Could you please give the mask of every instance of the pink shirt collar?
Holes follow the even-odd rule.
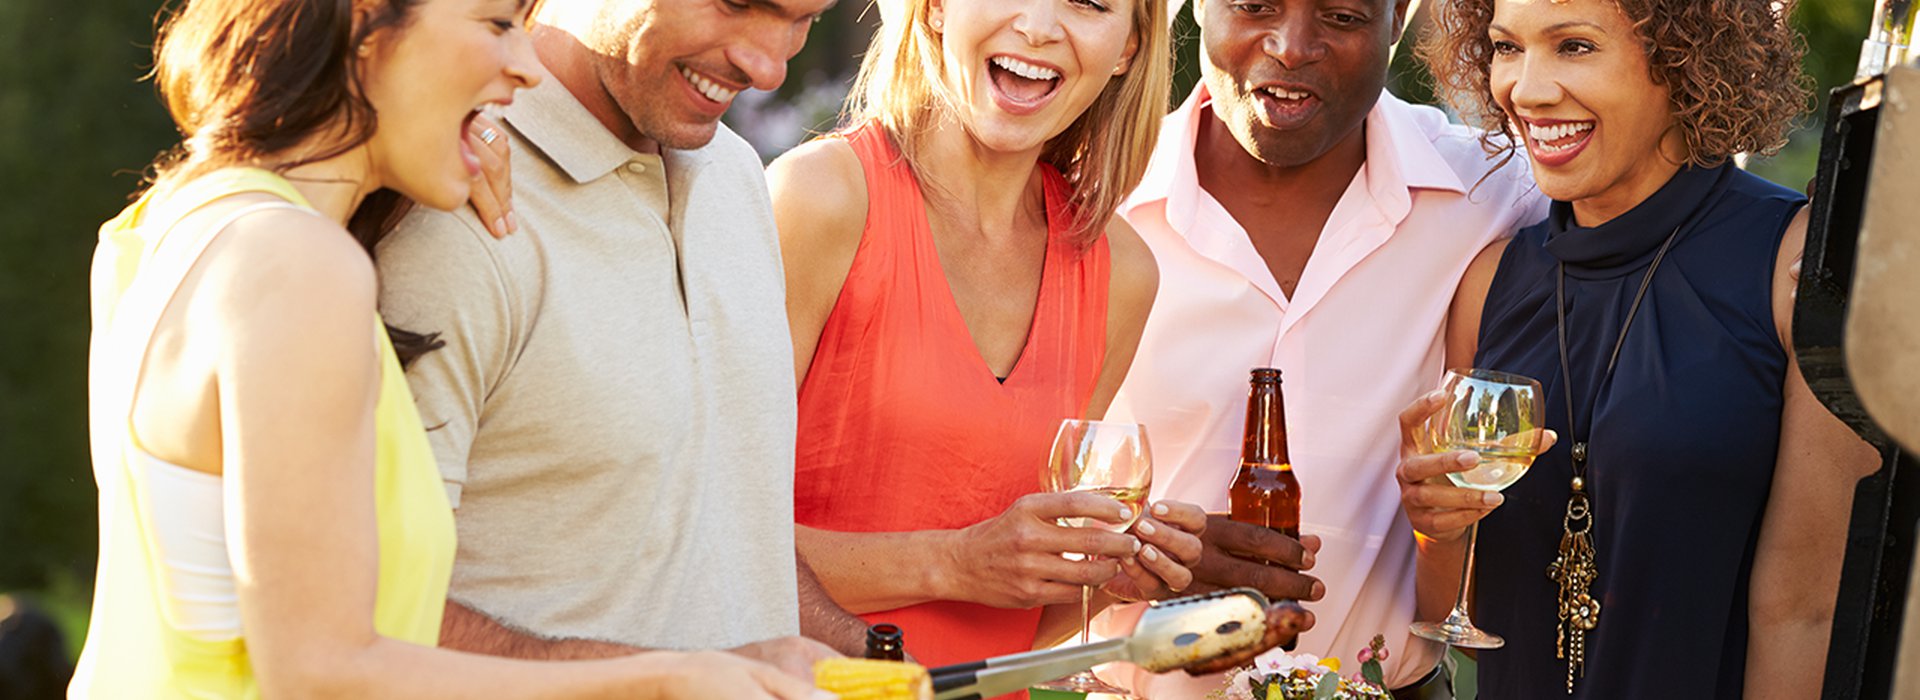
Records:
[[[1366,119],[1367,139],[1367,165],[1362,169],[1366,188],[1379,212],[1395,225],[1404,219],[1411,208],[1411,189],[1435,189],[1466,193],[1467,189],[1454,170],[1434,147],[1426,127],[1413,107],[1384,90]],[[1184,103],[1163,120],[1163,134],[1141,183],[1120,207],[1123,215],[1142,205],[1165,200],[1167,222],[1177,231],[1191,231],[1201,190],[1198,183],[1194,153],[1201,118],[1211,118],[1209,93],[1201,83]],[[1177,132],[1182,138],[1167,138]]]

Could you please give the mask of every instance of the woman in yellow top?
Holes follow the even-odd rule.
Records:
[[[613,660],[549,663],[497,659],[435,649],[454,548],[452,516],[390,339],[375,315],[375,267],[346,224],[371,194],[386,190],[443,209],[464,203],[479,157],[466,134],[476,110],[535,83],[541,73],[524,28],[529,0],[189,0],[163,28],[155,76],[186,143],[159,164],[152,188],[102,230],[93,273],[95,329],[90,364],[92,449],[100,495],[101,549],[92,627],[70,694],[82,698],[268,697],[472,697],[809,698],[818,692],[769,666],[724,653],[653,653]]]

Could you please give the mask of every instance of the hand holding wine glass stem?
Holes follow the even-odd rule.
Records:
[[[1479,466],[1482,456],[1472,451],[1433,451],[1426,429],[1429,420],[1446,407],[1448,395],[1437,391],[1416,400],[1400,416],[1403,458],[1396,475],[1401,487],[1403,505],[1416,532],[1431,541],[1454,542],[1462,540],[1468,526],[1479,521],[1505,500],[1501,493],[1459,487],[1446,477],[1450,474],[1469,472]],[[1555,431],[1536,428],[1507,437],[1512,444],[1534,443],[1533,454],[1537,457],[1555,446],[1558,437]]]
[[[1109,582],[1102,590],[1118,599],[1135,601],[1162,598],[1185,591],[1196,579],[1191,567],[1199,562],[1204,549],[1200,536],[1207,527],[1207,515],[1200,507],[1187,503],[1168,501],[1152,504],[1149,512],[1140,516],[1128,532],[1140,540],[1142,546],[1135,556],[1119,560],[1122,575]]]
[[[1112,499],[1087,493],[1038,493],[1023,496],[999,516],[951,533],[943,562],[929,584],[942,599],[963,601],[1004,608],[1029,608],[1052,604],[1079,603],[1083,587],[1104,585],[1119,572],[1114,559],[1130,556],[1140,547],[1137,538],[1101,528],[1068,528],[1058,524],[1064,518],[1090,518],[1107,522],[1121,522],[1134,517]],[[1093,556],[1087,560],[1073,561],[1060,556],[1069,552]]]
[[[1405,508],[1415,529],[1432,540],[1449,541],[1458,537],[1455,525],[1464,525],[1466,535],[1452,609],[1442,621],[1414,623],[1409,629],[1417,636],[1458,647],[1490,650],[1502,647],[1506,641],[1497,634],[1476,627],[1467,610],[1474,565],[1474,550],[1479,521],[1504,500],[1498,492],[1525,475],[1538,453],[1551,445],[1551,432],[1542,430],[1541,385],[1532,378],[1483,369],[1449,370],[1441,390],[1418,401],[1401,414],[1403,460],[1397,475]],[[1446,548],[1429,541],[1421,546],[1429,555]],[[1434,562],[1430,556],[1421,567],[1430,573]]]

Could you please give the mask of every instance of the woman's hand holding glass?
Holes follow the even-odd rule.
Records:
[[[1089,492],[1033,493],[1020,498],[1002,514],[957,532],[944,571],[947,579],[934,584],[942,599],[969,601],[1000,608],[1027,608],[1080,601],[1083,586],[1105,586],[1119,574],[1118,560],[1133,556],[1143,546],[1138,538],[1114,530],[1124,529],[1138,514],[1109,497]],[[1085,526],[1069,527],[1062,522],[1076,519]],[[1077,561],[1062,555],[1076,555]]]
[[[1420,637],[1458,647],[1490,650],[1503,647],[1505,639],[1474,626],[1467,611],[1478,521],[1503,501],[1497,492],[1522,478],[1537,455],[1551,445],[1553,433],[1543,427],[1542,392],[1539,383],[1531,378],[1483,369],[1450,370],[1441,389],[1401,414],[1403,453],[1442,453],[1443,459],[1426,460],[1417,454],[1406,454],[1399,475],[1403,498],[1417,531],[1437,539],[1457,539],[1452,521],[1465,520],[1466,546],[1454,608],[1443,621],[1414,623],[1409,630]],[[1434,488],[1441,473],[1458,489],[1478,494],[1478,498],[1463,498],[1460,494]]]
[[[1399,416],[1402,459],[1397,471],[1403,506],[1415,531],[1430,539],[1443,542],[1456,541],[1464,535],[1468,527],[1479,521],[1505,501],[1501,493],[1458,486],[1448,475],[1467,473],[1479,467],[1482,459],[1478,453],[1466,450],[1436,451],[1429,422],[1449,404],[1450,396],[1443,390],[1438,390],[1413,401]],[[1549,450],[1557,440],[1557,434],[1547,429],[1532,448],[1536,456]]]
[[[1132,557],[1119,560],[1121,575],[1114,578],[1102,590],[1116,599],[1132,601],[1154,600],[1175,596],[1192,585],[1195,578],[1191,568],[1197,564],[1203,551],[1201,536],[1207,525],[1207,514],[1198,505],[1176,501],[1163,501],[1151,505],[1147,514],[1142,515],[1129,531],[1142,543],[1141,550]]]

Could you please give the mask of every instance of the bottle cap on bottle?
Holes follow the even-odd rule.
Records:
[[[866,637],[866,657],[870,659],[904,660],[903,632],[897,625],[886,623],[870,625]]]

